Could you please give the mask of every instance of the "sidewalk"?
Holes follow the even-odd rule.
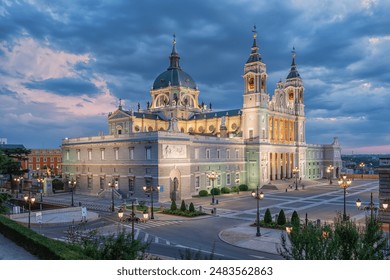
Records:
[[[264,228],[260,229],[261,236],[256,236],[256,227],[249,226],[248,224],[243,225],[223,230],[219,233],[219,238],[223,241],[232,245],[235,246],[247,249],[251,249],[274,254],[278,254],[277,248],[281,247],[281,236],[283,233],[283,231],[274,229]]]

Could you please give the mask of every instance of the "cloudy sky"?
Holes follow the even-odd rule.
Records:
[[[390,0],[284,0],[276,1],[256,0],[172,1],[83,0],[75,1],[2,0],[0,6],[0,137],[8,138],[8,143],[21,143],[30,148],[59,148],[62,138],[98,135],[101,131],[107,133],[107,114],[117,108],[119,98],[123,99],[125,109],[135,109],[139,101],[143,109],[150,98],[149,90],[155,78],[168,67],[168,58],[172,48],[172,35],[176,33],[177,49],[181,57],[181,67],[194,78],[200,90],[200,101],[213,104],[213,110],[240,108],[242,103],[243,81],[243,67],[250,53],[253,24],[257,25],[259,49],[268,71],[268,90],[272,96],[277,81],[285,79],[290,69],[292,47],[296,48],[298,69],[305,86],[305,108],[307,119],[307,142],[317,144],[332,143],[333,137],[338,136],[343,148],[343,153],[390,153],[390,16]]]

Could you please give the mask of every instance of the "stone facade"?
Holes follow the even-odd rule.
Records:
[[[245,183],[251,188],[274,181],[298,176],[303,179],[319,179],[327,176],[326,169],[330,164],[334,167],[332,177],[337,177],[341,166],[340,146],[336,137],[330,145],[319,145],[307,144],[305,138],[304,87],[295,62],[296,56],[294,50],[290,71],[285,81],[278,82],[272,98],[267,91],[267,75],[266,66],[261,57],[255,31],[250,55],[244,66],[244,81],[243,104],[241,108],[214,112],[211,105],[200,104],[198,100],[200,92],[194,80],[180,68],[179,62],[180,58],[176,50],[176,38],[174,41],[168,69],[157,77],[150,91],[151,99],[146,109],[124,110],[120,104],[115,112],[110,113],[108,117],[108,135],[81,138],[65,139],[62,144],[63,160],[63,173],[67,179],[74,177],[77,181],[78,191],[95,195],[107,191],[108,182],[117,181],[117,194],[144,196],[142,186],[162,186],[158,200],[185,199],[197,194],[202,189],[211,190],[212,184],[207,175],[214,170],[220,176],[214,181],[215,187],[229,187]]]

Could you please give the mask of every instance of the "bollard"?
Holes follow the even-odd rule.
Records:
[[[199,212],[202,212],[203,211],[202,206],[199,206]]]
[[[214,206],[213,210],[213,214],[216,215],[217,214],[217,210]]]

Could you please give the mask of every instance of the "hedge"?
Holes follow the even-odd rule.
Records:
[[[41,235],[32,230],[27,228],[23,225],[19,224],[3,215],[0,215],[0,233],[10,240],[14,242],[42,260],[74,260],[91,259],[84,254],[79,246],[65,243],[61,241],[51,239]]]
[[[200,198],[201,197],[208,196],[208,191],[206,190],[200,190],[199,193]]]

